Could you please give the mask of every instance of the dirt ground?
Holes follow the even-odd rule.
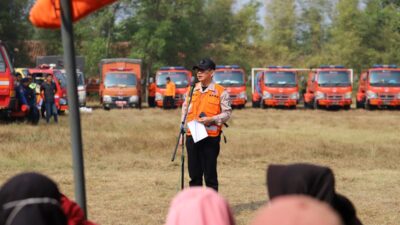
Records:
[[[221,151],[218,164],[220,183],[220,192],[229,202],[234,211],[237,224],[242,225],[248,224],[257,209],[268,200],[265,182],[267,164],[278,163],[308,162],[329,166],[335,171],[337,190],[351,199],[355,205],[360,218],[367,225],[398,225],[400,220],[400,111],[368,111],[360,110],[340,111],[282,110],[270,109],[266,110],[246,108],[242,110],[235,110],[228,128],[224,131],[228,140],[227,144],[221,143]],[[145,108],[141,111],[134,109],[104,111],[98,108],[90,114],[83,114],[82,118],[88,207],[90,219],[102,225],[134,225],[164,224],[170,201],[179,189],[180,169],[180,152],[174,164],[170,160],[179,130],[180,110],[167,111]],[[68,118],[65,114],[58,125],[41,122],[38,127],[22,123],[0,124],[0,183],[21,171],[38,171],[46,174],[57,181],[62,192],[73,198],[73,175],[68,122]],[[186,172],[186,184],[189,179]]]

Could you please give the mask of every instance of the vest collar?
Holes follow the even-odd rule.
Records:
[[[216,90],[215,86],[215,82],[213,80],[203,92],[201,84],[199,81],[196,85],[195,90],[196,92],[197,90],[201,92],[201,93],[205,93],[209,91],[209,90],[214,92]]]

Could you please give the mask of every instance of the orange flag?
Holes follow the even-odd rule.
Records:
[[[45,28],[61,28],[61,13],[60,0],[37,0],[37,1],[30,11],[30,20],[34,26]],[[117,0],[71,0],[72,4],[72,18],[74,22],[103,7],[116,1]]]

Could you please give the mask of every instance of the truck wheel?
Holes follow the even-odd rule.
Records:
[[[345,109],[346,111],[351,109],[351,105],[345,105],[344,107],[344,111]]]
[[[266,105],[262,102],[261,101],[260,106],[262,109],[266,109],[269,107]]]
[[[103,105],[103,109],[109,111],[110,109],[111,108],[105,105]]]

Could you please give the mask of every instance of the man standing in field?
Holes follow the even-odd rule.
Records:
[[[148,103],[149,107],[153,108],[154,106],[155,108],[155,101],[156,87],[156,83],[155,85],[154,81],[152,77],[149,78],[148,93]]]
[[[171,81],[170,77],[167,77],[166,80],[166,88],[164,96],[163,105],[164,109],[170,109],[174,108],[175,89],[175,84]]]
[[[186,145],[188,156],[188,165],[189,175],[191,179],[189,183],[190,186],[202,186],[203,182],[203,175],[205,180],[206,186],[218,191],[217,163],[217,159],[220,149],[220,137],[222,130],[222,125],[230,118],[232,110],[229,95],[225,88],[217,84],[213,80],[213,75],[216,67],[214,62],[207,58],[200,61],[200,63],[192,68],[197,72],[197,77],[200,82],[195,85],[192,98],[190,105],[188,103],[190,98],[187,93],[186,101],[182,105],[182,119],[188,110],[187,119],[188,123],[195,120],[205,125],[208,137],[195,143],[189,129],[187,133]]]
[[[58,121],[58,117],[57,110],[55,103],[55,95],[57,92],[57,88],[56,84],[52,81],[52,76],[51,74],[47,74],[46,79],[46,81],[41,84],[41,92],[44,99],[42,104],[45,104],[46,117],[46,121],[48,124],[52,115],[54,116],[54,120],[57,124]]]

